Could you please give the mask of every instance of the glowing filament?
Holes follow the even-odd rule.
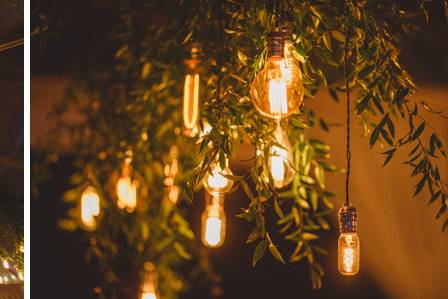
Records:
[[[131,178],[128,176],[124,176],[119,179],[116,186],[117,198],[118,196],[117,206],[121,209],[127,209],[130,213],[136,208],[137,204],[137,189],[138,183],[135,181],[131,181]]]
[[[346,275],[355,275],[359,270],[359,261],[360,253],[359,239],[357,233],[344,233],[339,237],[338,246],[338,267],[341,274]]]
[[[199,114],[199,74],[187,74],[185,79],[183,99],[183,117],[184,125],[187,130],[193,130],[196,128]]]
[[[344,270],[347,272],[352,272],[353,268],[354,260],[354,250],[351,248],[344,248],[343,251],[343,262]]]
[[[269,101],[270,113],[274,115],[278,115],[287,114],[288,112],[286,81],[282,78],[283,79],[271,79],[269,82]]]
[[[99,215],[100,211],[100,199],[94,188],[89,187],[82,193],[81,200],[81,219],[84,225],[88,228],[92,229],[96,227],[96,221],[94,217]]]

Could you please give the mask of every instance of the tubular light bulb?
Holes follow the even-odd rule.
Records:
[[[157,288],[156,286],[157,282],[155,267],[153,263],[148,262],[144,264],[145,271],[143,275],[143,280],[141,288],[141,294],[140,299],[158,299]]]
[[[358,273],[360,265],[360,240],[357,231],[357,213],[355,208],[350,206],[343,206],[339,212],[340,234],[338,241],[338,270],[343,275],[350,276],[355,275]]]
[[[343,233],[339,236],[338,243],[338,269],[341,274],[346,275],[354,275],[358,273],[359,269],[359,259],[360,245],[359,238],[357,233]]]
[[[184,86],[183,101],[183,119],[185,130],[185,134],[191,137],[197,133],[197,125],[199,117],[199,73],[186,74]]]
[[[96,221],[95,216],[98,216],[100,212],[100,198],[96,191],[93,187],[87,187],[83,192],[81,196],[81,219],[86,228],[91,229],[96,229]]]
[[[211,172],[207,173],[204,179],[204,186],[208,193],[215,195],[219,194],[223,194],[229,192],[233,185],[233,181],[222,175],[232,175],[232,172],[228,166],[228,159],[226,159],[226,167],[222,170],[220,164],[216,162]]]
[[[252,82],[251,87],[251,95],[254,105],[262,115],[269,118],[278,120],[297,112],[303,100],[304,91],[300,76],[300,72],[296,61],[289,57],[285,60],[285,41],[282,33],[275,31],[270,35],[268,43],[268,59],[264,68],[256,77]]]
[[[283,148],[276,145],[273,145],[270,150],[269,163],[269,169],[271,174],[276,188],[281,188],[289,184],[293,180],[294,174],[294,170],[291,165],[293,161],[291,145],[285,133],[281,128],[279,124],[273,135],[276,142],[277,143],[283,146]],[[266,178],[268,181],[269,179],[267,176]]]
[[[202,222],[202,241],[204,245],[208,247],[215,248],[220,246],[224,243],[225,235],[225,228],[226,218],[223,205],[224,195],[213,196],[215,195],[206,194],[206,206],[201,218]]]
[[[117,201],[117,206],[121,209],[125,209],[129,212],[133,212],[137,205],[137,193],[138,183],[136,180],[132,180],[130,176],[131,168],[130,164],[131,162],[131,158],[127,158],[124,162],[122,171],[122,175],[118,181],[116,187],[116,192],[118,200]]]

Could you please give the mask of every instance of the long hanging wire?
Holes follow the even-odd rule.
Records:
[[[345,36],[344,55],[344,72],[346,95],[346,99],[347,103],[346,108],[346,171],[345,194],[345,206],[350,206],[349,195],[350,166],[351,157],[350,146],[350,94],[349,83],[348,64],[348,48],[350,24],[349,23],[349,13],[347,19]]]

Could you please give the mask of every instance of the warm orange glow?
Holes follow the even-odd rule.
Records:
[[[155,270],[155,266],[154,264],[150,262],[146,262],[144,265],[144,271],[142,279],[140,299],[158,299],[157,284],[157,274]]]
[[[206,195],[206,206],[202,216],[202,241],[204,245],[208,247],[215,248],[220,246],[224,243],[225,235],[225,224],[226,218],[223,205],[224,196],[216,196]]]
[[[141,299],[156,299],[158,298],[156,294],[152,292],[147,292],[149,293],[143,293],[141,297]]]
[[[295,172],[291,164],[293,164],[292,149],[291,145],[286,134],[280,126],[279,123],[273,135],[273,136],[276,143],[283,146],[272,145],[269,154],[269,170],[273,180],[274,186],[277,188],[281,188],[289,184],[293,180]],[[269,180],[268,175],[264,174],[267,182]]]
[[[273,115],[282,115],[288,113],[287,101],[286,82],[283,78],[279,79],[271,79],[269,82],[269,99],[270,113]]]
[[[360,245],[359,238],[357,233],[342,233],[339,238],[338,243],[338,268],[340,273],[348,276],[357,274],[359,270],[360,250]]]
[[[95,216],[98,216],[100,212],[100,200],[99,196],[96,191],[93,187],[89,187],[84,190],[81,196],[81,219],[86,228],[90,229],[94,229],[96,226],[96,221]]]
[[[117,183],[116,190],[118,199],[117,206],[121,209],[125,209],[129,212],[134,211],[137,205],[137,192],[138,182],[134,180],[133,182],[129,176],[122,176]]]
[[[187,74],[185,80],[184,86],[183,101],[183,120],[186,131],[186,135],[187,134],[191,136],[197,131],[197,125],[199,117],[199,74],[195,73],[196,74]]]
[[[204,186],[209,193],[214,195],[218,194],[222,194],[226,193],[230,191],[233,185],[233,181],[225,177],[224,175],[232,175],[232,172],[228,166],[223,169],[222,170],[219,164],[220,163],[216,163],[211,171],[211,173],[207,173],[204,179]],[[226,165],[228,162],[226,159]]]

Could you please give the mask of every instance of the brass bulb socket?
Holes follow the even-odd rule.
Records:
[[[268,57],[284,57],[284,46],[285,40],[284,35],[281,31],[277,30],[275,30],[269,34],[268,41]]]
[[[339,211],[338,216],[339,219],[339,223],[340,233],[357,233],[358,217],[357,212],[355,207],[349,206],[343,206]]]

